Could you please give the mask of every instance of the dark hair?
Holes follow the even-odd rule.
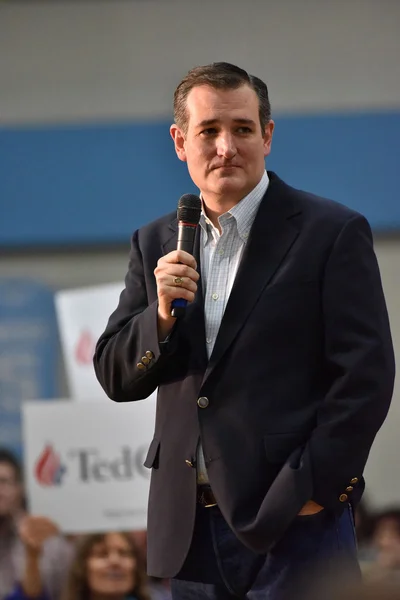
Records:
[[[64,592],[62,596],[63,600],[87,600],[90,596],[87,577],[87,561],[94,546],[103,541],[112,532],[100,534],[93,534],[85,536],[78,542],[75,556],[70,568]],[[134,589],[129,591],[127,596],[133,596],[139,600],[150,600],[150,597],[147,586],[147,577],[143,559],[131,535],[125,532],[115,532],[122,536],[128,542],[136,562],[136,573]]]
[[[267,85],[259,78],[249,74],[244,70],[232,64],[224,62],[217,62],[208,65],[195,67],[189,71],[179,84],[174,93],[174,118],[176,123],[183,131],[187,131],[187,127],[188,121],[186,107],[188,94],[194,87],[202,85],[208,85],[217,89],[236,89],[246,84],[256,92],[259,102],[259,119],[263,133],[265,128],[271,117],[271,107],[269,99]]]
[[[394,525],[394,529],[399,536],[400,534],[400,508],[393,507],[376,514],[374,521],[375,527],[375,531],[382,522],[387,520],[392,521]]]
[[[14,470],[15,478],[18,482],[22,482],[22,467],[20,462],[16,456],[12,452],[5,448],[0,448],[0,464],[6,464],[10,466]]]

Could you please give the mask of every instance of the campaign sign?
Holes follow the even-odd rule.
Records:
[[[0,446],[6,446],[20,457],[22,453],[21,424],[20,412],[22,401],[32,398],[50,399],[58,395],[57,390],[58,360],[58,332],[55,312],[53,291],[45,285],[37,281],[17,278],[0,278]]]
[[[118,404],[111,402],[105,403],[59,401],[53,404],[38,401],[25,403],[23,407],[23,425],[25,440],[25,472],[29,509],[32,514],[45,515],[55,521],[64,533],[72,533],[146,529],[147,523],[147,506],[150,476],[150,470],[143,465],[154,432],[155,394],[142,401]]]
[[[62,347],[70,393],[72,399],[80,399],[95,400],[107,398],[96,378],[93,366],[93,356],[97,340],[105,328],[109,317],[118,305],[119,296],[124,287],[123,282],[63,291],[56,293],[55,301]]]

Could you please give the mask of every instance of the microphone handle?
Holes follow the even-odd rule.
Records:
[[[197,225],[191,225],[179,222],[178,227],[178,233],[177,250],[182,250],[192,255],[194,250],[195,235],[197,229]],[[171,305],[172,309],[171,312],[171,316],[178,318],[183,317],[186,311],[187,301],[186,299],[175,299]]]

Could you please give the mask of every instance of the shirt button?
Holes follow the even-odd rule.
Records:
[[[218,293],[213,293],[212,295],[212,299],[216,301],[216,299],[217,301],[219,297]]]
[[[223,255],[224,253],[224,249],[220,249],[218,252],[219,255]]]
[[[211,344],[212,343],[212,339],[208,337],[207,339],[206,337],[206,342],[207,344]]]
[[[205,408],[209,405],[209,401],[207,397],[199,397],[197,401],[198,406],[201,408]]]

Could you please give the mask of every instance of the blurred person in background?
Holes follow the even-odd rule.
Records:
[[[70,569],[67,582],[62,600],[120,600],[150,600],[147,578],[141,555],[130,534],[115,532],[116,533],[98,534],[85,536],[78,542],[76,554]]]
[[[21,466],[17,458],[6,449],[0,449],[0,599],[17,590],[21,589],[35,597],[42,591],[42,587],[47,590],[48,596],[51,600],[58,600],[61,588],[64,581],[65,571],[69,566],[73,550],[71,544],[59,534],[57,526],[45,517],[28,515],[24,508],[24,492]]]
[[[152,469],[148,518],[148,574],[171,579],[173,600],[246,598],[278,600],[295,597],[297,577],[318,565],[328,568],[340,555],[355,578],[360,576],[350,504],[356,505],[364,490],[363,471],[373,440],[386,416],[393,392],[394,358],[387,312],[370,227],[363,216],[340,204],[291,187],[264,166],[271,149],[274,128],[266,83],[232,64],[216,63],[192,69],[176,88],[174,99],[175,122],[170,129],[178,158],[187,163],[189,174],[201,194],[202,208],[193,256],[177,249],[178,232],[176,214],[169,214],[133,233],[129,267],[119,304],[97,344],[94,360],[96,375],[109,397],[118,402],[141,400],[158,388],[155,433],[144,465]],[[181,298],[189,302],[184,317],[177,320],[171,314],[171,303]]]
[[[368,580],[383,579],[390,579],[400,585],[400,509],[396,509],[386,510],[375,516],[374,526],[372,540],[372,546],[375,551],[375,560],[365,572],[365,576]]]

